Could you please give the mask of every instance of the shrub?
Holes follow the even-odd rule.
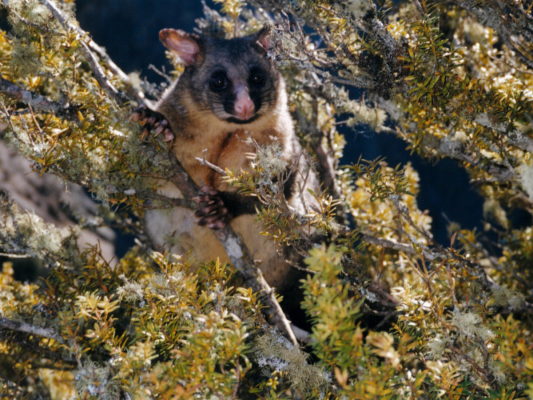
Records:
[[[5,263],[0,278],[0,385],[4,397],[32,399],[178,399],[201,398],[434,399],[526,399],[533,394],[532,315],[533,227],[514,227],[508,216],[513,209],[533,212],[532,159],[533,17],[531,0],[470,1],[260,0],[219,0],[220,12],[207,7],[197,27],[208,34],[229,37],[254,32],[266,22],[274,25],[271,56],[287,80],[291,110],[300,139],[321,179],[323,194],[315,193],[319,206],[303,216],[288,212],[277,190],[276,147],[259,149],[253,170],[228,172],[228,181],[247,195],[259,195],[265,204],[256,215],[265,235],[283,246],[291,246],[305,259],[304,270],[302,306],[311,325],[311,333],[294,328],[299,344],[278,303],[245,251],[228,266],[215,260],[194,274],[185,255],[159,254],[140,241],[114,266],[105,261],[98,246],[83,250],[75,242],[80,229],[59,229],[1,197],[0,246],[10,257],[34,257],[50,270],[42,286],[15,281],[11,263]],[[183,171],[160,137],[151,136],[143,143],[140,126],[129,119],[133,109],[162,88],[124,74],[88,35],[75,26],[72,1],[7,0],[2,3],[12,27],[0,35],[0,107],[7,126],[4,139],[32,162],[35,171],[54,174],[64,181],[83,186],[114,213],[102,211],[106,222],[130,230],[128,215],[139,219],[147,208],[189,206],[196,189],[183,180]],[[467,230],[450,221],[450,246],[437,243],[431,233],[431,218],[417,207],[418,175],[411,165],[390,166],[382,159],[340,166],[346,138],[336,130],[342,120],[350,126],[365,124],[378,133],[400,136],[411,151],[431,160],[454,159],[469,172],[472,186],[484,197],[485,231]],[[153,178],[170,178],[186,195],[182,201],[155,195]],[[359,88],[365,95],[355,99],[346,88]],[[229,229],[220,240],[239,240]],[[346,214],[355,220],[355,227],[346,223]],[[174,80],[183,69],[177,63]],[[91,221],[80,221],[81,229]]]

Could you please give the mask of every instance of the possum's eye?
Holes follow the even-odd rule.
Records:
[[[215,91],[219,91],[224,90],[227,86],[227,79],[223,73],[216,73],[214,74],[213,74],[210,80],[210,86],[211,90]]]
[[[255,85],[260,85],[264,83],[265,79],[265,78],[264,74],[258,71],[254,71],[256,72],[252,72],[250,79],[251,83]]]

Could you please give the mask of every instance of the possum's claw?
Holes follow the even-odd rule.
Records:
[[[226,227],[230,218],[229,212],[220,196],[218,191],[208,186],[204,186],[201,190],[202,194],[193,199],[199,204],[199,208],[194,215],[199,218],[198,224],[202,226],[207,226],[213,229],[220,229]]]
[[[159,113],[150,109],[146,105],[142,105],[134,111],[130,119],[137,122],[143,126],[142,140],[143,142],[150,132],[155,129],[156,131],[156,137],[163,132],[164,134],[164,141],[167,142],[174,140],[174,135],[171,130],[167,121],[162,114]]]

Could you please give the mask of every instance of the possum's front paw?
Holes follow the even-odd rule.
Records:
[[[204,186],[201,190],[202,194],[193,199],[199,204],[199,208],[195,214],[199,219],[198,224],[202,226],[207,226],[213,229],[220,229],[226,227],[230,220],[230,216],[227,208],[218,191],[208,186]]]
[[[162,133],[164,134],[164,141],[169,142],[174,139],[174,135],[170,128],[168,121],[164,117],[163,115],[157,112],[150,109],[145,105],[143,105],[136,109],[132,115],[131,120],[139,122],[143,127],[142,142],[150,132],[155,129],[156,136]]]

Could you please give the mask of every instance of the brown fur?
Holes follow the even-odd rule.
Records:
[[[300,153],[300,147],[294,133],[292,120],[288,110],[285,84],[279,73],[266,57],[260,57],[256,54],[229,54],[225,56],[220,45],[200,42],[203,52],[196,60],[202,66],[191,72],[187,70],[181,78],[171,86],[156,106],[156,110],[167,119],[175,136],[172,150],[192,179],[200,186],[208,185],[220,191],[236,191],[221,181],[221,175],[197,161],[195,157],[203,157],[203,150],[207,149],[206,160],[224,169],[245,170],[250,168],[250,162],[246,157],[246,153],[255,152],[255,148],[244,141],[248,133],[259,145],[268,145],[275,140],[283,146],[283,158],[291,164]],[[206,79],[202,71],[209,71],[209,62],[225,66],[230,79],[239,79],[248,64],[261,62],[264,69],[268,69],[270,75],[266,95],[267,100],[259,111],[261,118],[243,125],[220,119],[224,112],[208,107],[210,94],[202,92],[201,82]],[[146,213],[146,226],[149,235],[158,246],[164,247],[174,253],[183,254],[191,250],[196,263],[213,261],[218,257],[224,262],[229,262],[227,255],[210,228],[199,226],[192,210],[180,208],[170,210],[153,210]],[[280,290],[289,283],[290,268],[278,254],[276,245],[259,234],[259,229],[254,223],[255,215],[248,214],[235,217],[229,224],[243,239],[246,246],[261,268],[267,281]],[[162,182],[160,193],[172,197],[181,197],[179,190],[168,182]],[[304,211],[298,195],[287,200],[299,213]],[[313,174],[307,184],[318,186]],[[227,45],[226,52],[233,51]],[[210,45],[214,48],[210,54]]]

